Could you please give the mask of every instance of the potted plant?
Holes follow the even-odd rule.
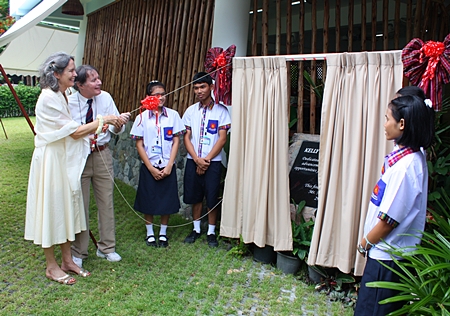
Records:
[[[311,243],[314,221],[310,219],[309,220],[305,220],[302,212],[306,204],[305,200],[296,205],[296,209],[295,218],[291,221],[293,240],[293,252],[277,252],[277,267],[285,273],[295,274],[300,267],[302,261],[306,261]]]

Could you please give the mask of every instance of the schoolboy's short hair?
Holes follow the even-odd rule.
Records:
[[[404,128],[402,136],[396,140],[397,144],[413,148],[415,150],[419,150],[421,146],[425,149],[432,145],[434,138],[434,110],[425,104],[423,99],[414,95],[405,95],[394,99],[390,102],[389,107],[391,109],[393,118],[398,122],[402,119],[404,120]]]
[[[193,84],[207,83],[209,85],[213,84],[213,80],[211,76],[207,73],[205,72],[199,72],[195,74],[193,78]]]

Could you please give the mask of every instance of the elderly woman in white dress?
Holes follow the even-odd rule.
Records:
[[[91,275],[88,271],[81,269],[73,262],[69,242],[75,240],[75,235],[86,228],[86,222],[81,191],[81,176],[87,156],[90,151],[87,139],[87,135],[100,132],[104,124],[121,125],[121,119],[114,115],[99,117],[89,124],[72,121],[65,91],[73,86],[76,75],[75,66],[73,57],[63,53],[55,53],[48,58],[40,68],[40,84],[42,91],[36,104],[35,147],[31,163],[28,188],[25,230],[25,239],[43,247],[46,260],[46,277],[62,284],[73,285],[77,280],[66,273],[70,273],[85,277]],[[56,261],[54,251],[54,245],[59,245],[62,253],[62,262],[60,267]]]

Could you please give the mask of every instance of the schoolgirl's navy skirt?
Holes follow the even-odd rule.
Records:
[[[161,180],[155,180],[146,166],[142,163],[140,170],[139,182],[134,205],[134,209],[144,214],[153,215],[170,215],[178,212],[180,208],[180,203],[178,193],[178,189],[176,171],[176,166],[173,166],[171,173],[169,176]]]
[[[393,297],[399,294],[399,291],[382,288],[370,288],[366,286],[366,283],[377,281],[387,281],[399,283],[400,277],[392,271],[382,265],[376,260],[369,257],[368,256],[363,276],[361,280],[361,287],[359,290],[357,302],[354,314],[354,316],[383,316],[388,314],[401,308],[406,303],[403,301],[386,304],[379,304],[379,302],[387,298]],[[394,269],[400,272],[400,268],[391,260],[383,260],[382,262]]]

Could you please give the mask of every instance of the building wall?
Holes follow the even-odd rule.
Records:
[[[88,15],[83,62],[91,64],[98,68],[104,83],[103,88],[112,94],[121,112],[136,110],[145,96],[145,86],[150,80],[157,79],[165,83],[169,92],[180,89],[170,94],[167,103],[182,115],[187,107],[195,101],[192,90],[188,84],[196,71],[203,71],[206,52],[210,47],[213,28],[232,29],[226,25],[236,23],[237,15],[242,26],[248,23],[248,32],[244,35],[231,32],[221,32],[215,43],[235,43],[234,39],[239,37],[239,41],[248,36],[247,55],[305,54],[328,52],[388,50],[401,49],[414,37],[430,40],[442,41],[449,32],[448,3],[428,0],[348,0],[300,1],[298,5],[292,5],[292,0],[251,0],[247,2],[249,23],[245,21],[241,10],[247,10],[242,3],[233,7],[233,0],[135,0],[131,1],[119,0],[95,11]],[[296,119],[292,132],[316,134],[320,132],[320,111],[321,101],[303,78],[303,72],[307,70],[313,82],[323,89],[326,73],[326,64],[315,62],[289,62],[288,106],[291,110],[291,118]],[[117,176],[135,187],[139,160],[136,156],[133,142],[124,135],[114,139],[115,143],[122,142],[115,152],[115,169]],[[214,23],[214,6],[220,2],[228,7],[215,14],[222,14],[221,22]],[[181,182],[185,152],[180,150],[182,154],[177,160],[179,184]],[[230,36],[226,41],[222,41],[222,36]],[[230,6],[239,12],[229,10]]]
[[[251,0],[249,33],[248,55],[266,55],[323,52],[349,52],[402,49],[412,38],[417,37],[427,40],[442,41],[450,31],[450,26],[448,18],[450,1],[446,0],[441,2],[430,0],[330,0],[319,1],[266,0]]]
[[[136,110],[140,105],[140,101],[146,97],[145,89],[148,82],[152,80],[158,80],[166,84],[167,92],[171,92],[166,101],[169,106],[182,114],[188,106],[194,102],[194,96],[190,86],[181,87],[190,81],[195,73],[204,70],[205,55],[211,44],[211,37],[213,21],[214,0],[134,0],[132,1],[117,1],[102,8],[88,15],[83,63],[90,64],[98,68],[103,81],[103,89],[111,93],[121,112]]]

